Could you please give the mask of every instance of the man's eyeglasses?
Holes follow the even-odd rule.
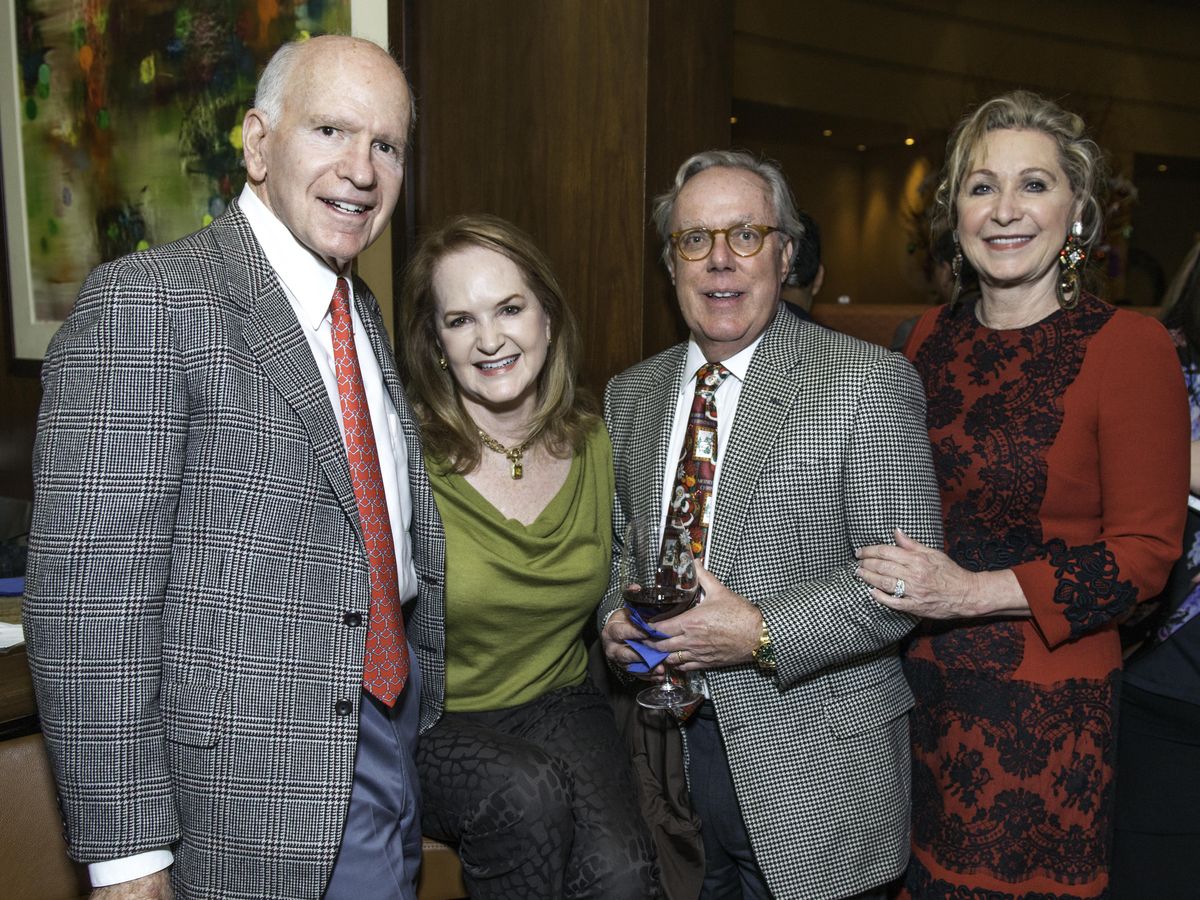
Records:
[[[774,232],[781,232],[780,228],[758,224],[745,224],[722,229],[693,228],[670,233],[671,241],[682,258],[689,261],[699,261],[708,257],[714,247],[716,235],[723,235],[730,250],[740,257],[751,257],[760,252],[768,235]]]

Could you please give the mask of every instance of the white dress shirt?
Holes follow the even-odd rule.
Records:
[[[239,205],[281,284],[304,333],[324,383],[340,431],[345,438],[333,353],[330,306],[338,275],[302,245],[247,185],[239,196]],[[396,554],[399,595],[403,603],[417,596],[417,581],[408,531],[413,514],[407,467],[407,448],[398,414],[384,384],[379,363],[367,337],[353,295],[353,282],[344,272],[351,294],[351,312],[355,343],[376,442]],[[171,866],[174,853],[167,847],[113,860],[88,864],[92,886],[99,887],[133,880]]]
[[[719,386],[713,397],[717,412],[717,457],[714,463],[713,488],[704,512],[711,523],[705,535],[704,555],[708,556],[713,531],[711,524],[716,519],[718,490],[723,461],[742,388],[753,355],[761,339],[761,335],[748,346],[728,359],[719,361],[730,374]],[[664,531],[675,486],[679,460],[694,398],[697,372],[704,365],[709,362],[693,339],[689,339],[684,370],[689,376],[682,385],[677,400],[669,444],[660,515],[660,534]],[[689,683],[706,697],[710,697],[707,681],[703,672],[690,673]]]
[[[713,489],[706,511],[711,522],[715,521],[720,478],[725,451],[730,434],[742,388],[752,357],[761,339],[761,334],[754,342],[730,358],[719,362],[731,373],[720,385],[713,396],[717,411],[717,458],[714,463]],[[660,514],[661,531],[665,528],[671,499],[674,492],[679,457],[681,453],[694,396],[697,371],[708,362],[693,338],[689,339],[684,371],[690,376],[682,384],[677,400],[669,443]],[[712,531],[711,526],[706,536],[705,555],[711,542]]]

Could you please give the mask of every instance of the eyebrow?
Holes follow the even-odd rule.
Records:
[[[1022,169],[1017,175],[1024,176],[1031,174],[1042,174],[1054,180],[1058,179],[1051,171],[1037,166]],[[967,173],[967,178],[977,175],[986,175],[996,177],[996,173],[990,169],[984,168],[978,168]]]
[[[335,114],[326,115],[318,112],[309,116],[308,121],[311,128],[333,127],[345,131],[360,131],[365,130],[362,125]],[[372,141],[378,141],[402,148],[404,147],[405,140],[386,133],[374,135]]]
[[[736,220],[724,227],[729,228],[734,228],[738,226],[753,224],[755,221],[755,216],[749,215],[736,217]],[[708,228],[709,226],[698,224],[687,224],[681,223],[676,231],[685,231],[697,228]]]
[[[528,300],[527,296],[520,292],[515,292],[498,300],[493,304],[493,308],[507,305],[516,300]],[[448,308],[441,314],[443,318],[453,316],[467,314],[466,310],[458,310]]]

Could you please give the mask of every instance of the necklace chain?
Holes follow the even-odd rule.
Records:
[[[515,446],[508,448],[477,427],[478,433],[483,444],[489,449],[507,458],[511,465],[511,476],[515,481],[523,478],[523,467],[522,458],[524,453],[532,442],[530,438]]]

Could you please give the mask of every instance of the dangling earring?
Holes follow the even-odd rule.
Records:
[[[961,275],[963,263],[963,257],[957,229],[952,234],[955,251],[951,264],[954,281],[950,302],[950,307],[953,311],[957,308],[962,288],[961,281]]]
[[[444,355],[440,353],[438,359],[438,363],[440,367],[443,371],[447,370],[448,366],[447,360]]]
[[[1081,292],[1080,270],[1087,258],[1087,252],[1080,240],[1083,231],[1082,222],[1077,220],[1072,225],[1071,230],[1059,255],[1060,272],[1056,284],[1056,295],[1060,307],[1065,310],[1073,309],[1078,303]]]

